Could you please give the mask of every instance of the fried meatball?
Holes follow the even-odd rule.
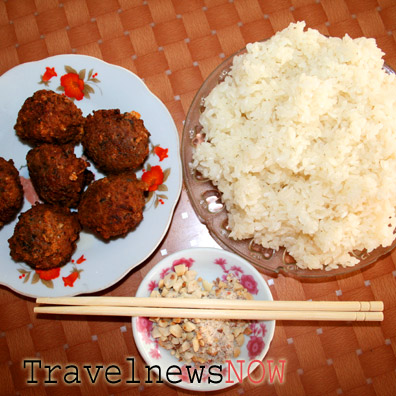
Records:
[[[8,161],[1,157],[0,158],[0,229],[7,223],[11,221],[22,208],[24,198],[22,185],[19,176],[18,170],[16,169],[12,160]]]
[[[150,134],[145,127],[143,121],[130,113],[120,114],[120,109],[113,109],[111,110],[98,110],[87,116],[84,128],[85,132],[82,140],[82,144],[87,155],[99,169],[106,173],[119,173],[127,171],[135,170],[141,166],[147,157],[149,152],[149,138]]]
[[[10,248],[10,255],[16,261],[23,261],[33,268],[43,270],[49,269],[61,266],[70,261],[72,255],[75,250],[81,227],[78,221],[77,214],[69,211],[69,209],[57,205],[41,204],[36,204],[27,211],[21,214],[15,228],[13,236],[8,240]]]
[[[51,144],[43,144],[30,150],[26,157],[30,178],[37,193],[44,202],[52,204],[58,204],[72,208],[76,207],[78,204],[85,186],[93,180],[93,173],[86,169],[90,164],[82,158],[77,158],[72,145],[59,146]]]
[[[50,90],[39,90],[34,93],[33,96],[26,99],[18,114],[16,125],[14,127],[18,136],[23,140],[34,145],[42,143],[53,143],[55,144],[76,143],[80,142],[84,130],[83,126],[84,122],[84,118],[80,109],[69,99],[66,96],[58,94]]]
[[[145,183],[137,179],[134,173],[126,173],[122,174],[108,176],[98,180],[89,185],[83,196],[78,208],[78,215],[81,225],[90,230],[105,240],[115,237],[125,236],[130,231],[136,227],[143,219],[143,209],[145,205],[145,201],[144,192],[147,187]]]

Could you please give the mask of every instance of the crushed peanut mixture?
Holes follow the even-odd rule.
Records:
[[[184,361],[188,363],[202,364],[223,363],[229,359],[238,357],[245,340],[245,336],[251,333],[249,326],[250,322],[243,320],[234,320],[163,318],[149,318],[153,322],[152,335],[157,340],[160,346],[168,350],[180,361]],[[237,278],[231,274],[227,275],[226,282],[218,278],[213,282],[209,282],[201,278],[196,279],[198,273],[194,270],[189,270],[183,263],[174,268],[175,272],[170,273],[160,280],[158,289],[152,291],[151,297],[184,298],[210,298],[233,299],[252,299],[251,294],[242,286]]]

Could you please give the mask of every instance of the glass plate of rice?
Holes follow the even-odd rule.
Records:
[[[223,61],[208,77],[198,91],[192,102],[185,121],[182,140],[182,157],[184,180],[191,203],[200,221],[206,225],[211,235],[219,245],[241,256],[260,269],[271,274],[284,273],[299,277],[314,278],[331,277],[356,271],[376,262],[379,258],[392,250],[396,246],[396,242],[393,237],[386,247],[376,245],[368,249],[362,248],[354,248],[346,252],[355,262],[344,265],[335,265],[327,266],[325,262],[320,268],[302,268],[288,251],[282,245],[276,248],[266,247],[256,241],[253,237],[247,238],[234,238],[230,224],[230,208],[229,203],[224,197],[224,191],[218,187],[218,181],[214,182],[211,178],[204,175],[196,167],[192,166],[194,159],[194,154],[200,144],[206,140],[205,131],[200,122],[201,115],[205,110],[205,100],[214,88],[223,82],[232,68],[235,57],[246,54],[248,49],[244,48]],[[388,74],[394,74],[393,70],[384,63],[382,67]],[[388,226],[393,227],[391,220]],[[362,246],[358,242],[356,246]]]

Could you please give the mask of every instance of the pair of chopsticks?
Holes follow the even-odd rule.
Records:
[[[37,298],[36,304],[47,304],[47,306],[36,306],[33,312],[47,314],[91,315],[108,316],[135,316],[173,318],[221,319],[226,320],[234,319],[249,320],[306,320],[311,321],[315,320],[338,321],[383,321],[383,312],[384,306],[382,301],[271,301],[212,299],[129,297],[58,297],[56,298]]]

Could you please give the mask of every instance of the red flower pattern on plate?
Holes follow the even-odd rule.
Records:
[[[138,333],[140,333],[143,341],[147,344],[154,344],[154,345],[149,351],[149,355],[154,359],[161,359],[161,353],[159,349],[159,346],[157,341],[152,339],[151,334],[152,327],[153,325],[151,321],[146,317],[138,317],[137,320],[136,324]]]
[[[157,359],[157,360],[161,358],[161,354],[159,348],[158,347],[150,349],[149,353],[150,355],[153,359]]]
[[[79,276],[78,272],[76,271],[74,271],[66,277],[62,277],[63,282],[64,280],[64,284],[65,288],[66,286],[73,287],[74,285],[74,283]]]
[[[67,286],[72,287],[74,286],[74,282],[78,279],[80,278],[80,273],[84,270],[78,270],[74,265],[74,267],[71,273],[66,277],[62,277],[62,279],[64,282],[64,286],[67,287]]]
[[[171,172],[170,167],[164,170],[158,165],[152,166],[148,163],[146,163],[146,167],[143,171],[141,179],[147,184],[148,195],[146,199],[146,202],[150,201],[154,196],[154,205],[156,208],[159,204],[163,205],[165,203],[164,200],[168,198],[163,192],[169,191],[165,183]]]
[[[144,317],[138,317],[137,320],[137,329],[141,334],[143,339],[146,344],[149,344],[153,342],[150,337],[152,328],[152,323],[148,318]]]
[[[267,331],[266,325],[264,323],[260,323],[259,325],[261,329],[261,334],[263,338],[266,335]]]
[[[58,278],[60,274],[60,267],[56,268],[55,268],[47,270],[40,270],[36,269],[35,271],[39,276],[40,279],[46,280],[50,280]]]
[[[258,292],[257,283],[253,277],[252,275],[242,275],[240,279],[241,284],[252,294],[257,294]]]
[[[46,70],[42,77],[42,81],[47,82],[53,77],[56,77],[57,75],[57,74],[54,67],[50,68],[51,67],[46,67]]]
[[[190,258],[180,258],[182,259],[175,260],[172,264],[172,271],[174,271],[175,266],[184,264],[188,269],[190,269],[194,262],[194,259]]]
[[[160,163],[162,161],[166,158],[168,158],[168,148],[163,148],[159,146],[155,146],[154,149],[155,154],[159,157],[159,159]]]
[[[61,81],[61,85],[64,89],[65,95],[71,98],[74,98],[78,100],[82,100],[84,97],[84,82],[79,76],[77,73],[68,73],[64,75],[63,75],[60,80]]]
[[[46,270],[42,270],[38,269],[34,270],[30,270],[26,269],[22,267],[16,270],[20,273],[19,278],[23,279],[23,283],[27,283],[31,279],[31,284],[35,284],[39,282],[43,284],[48,288],[54,289],[54,284],[53,280],[59,278],[60,274],[62,270],[62,267],[59,267]],[[84,271],[78,268],[74,265],[71,273],[67,276],[62,278],[64,287],[73,287],[76,280],[80,278],[80,273]],[[86,260],[83,254],[76,262],[79,264]],[[72,264],[76,261],[71,260]]]
[[[84,255],[83,255],[78,259],[76,260],[76,264],[80,264],[84,262],[85,260],[86,262],[86,259]]]
[[[247,345],[247,348],[250,360],[252,360],[262,352],[265,346],[265,344],[263,338],[258,336],[252,335]]]
[[[153,165],[150,169],[143,172],[142,176],[142,180],[147,183],[148,187],[148,191],[156,191],[161,184],[163,183],[164,179],[164,174],[161,167],[158,165],[154,166]]]
[[[149,292],[151,293],[158,285],[158,283],[157,282],[153,280],[153,281],[150,282],[148,288]]]
[[[219,258],[214,261],[214,264],[220,265],[223,270],[223,272],[227,273],[230,272],[226,269],[225,265],[227,264],[226,260],[222,258]]]
[[[60,84],[57,89],[57,90],[62,92],[71,99],[81,100],[84,98],[90,99],[90,94],[95,93],[95,91],[90,84],[95,85],[101,81],[97,77],[98,73],[94,73],[92,68],[87,74],[86,69],[79,70],[79,72],[72,67],[65,64],[64,68],[66,73],[60,77]],[[54,67],[46,67],[45,72],[40,77],[39,84],[43,84],[48,87],[50,85],[50,81],[53,77],[57,77],[58,75]]]
[[[243,271],[240,267],[236,266],[232,266],[231,269],[231,271],[235,272],[233,273],[238,273],[242,274],[243,272]]]
[[[162,279],[168,274],[171,269],[172,268],[166,268],[162,270],[160,274],[160,279]]]

